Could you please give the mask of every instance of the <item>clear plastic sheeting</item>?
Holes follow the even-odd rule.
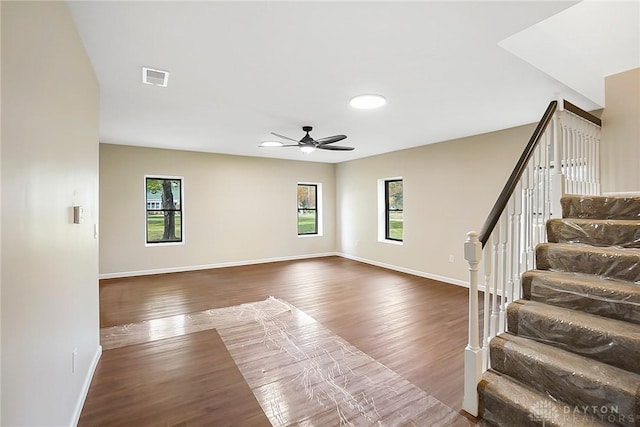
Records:
[[[607,279],[576,273],[548,272],[533,270],[525,273],[522,278],[523,292],[524,298],[530,300],[567,308],[614,319],[621,320],[640,325],[640,286],[630,282]]]
[[[563,216],[567,218],[621,219],[640,220],[640,196],[632,197],[583,196],[571,196],[562,198],[561,202],[563,211]]]
[[[104,347],[128,345],[138,340],[148,341],[175,334],[191,333],[200,330],[215,328],[273,426],[297,425],[302,426],[470,426],[471,422],[336,335],[309,316],[284,301],[271,297],[264,301],[151,321],[119,327],[105,328],[102,335]]]
[[[562,408],[560,414],[580,414],[594,421],[634,427],[637,414],[636,395],[640,386],[640,377],[603,363],[599,363],[537,342],[508,334],[503,334],[495,337],[491,344],[491,358],[492,368],[501,373],[507,378],[521,384],[527,384],[530,389],[560,404]],[[535,401],[522,403],[533,406],[528,413],[535,413]],[[615,418],[608,418],[613,414]]]
[[[628,248],[640,248],[640,221],[636,220],[610,220],[578,219],[567,218],[563,219],[552,219],[547,222],[547,234],[549,242],[583,243],[595,246],[612,246]]]
[[[577,427],[611,426],[608,422],[602,422],[601,418],[587,412],[574,411],[572,407],[556,400],[545,393],[541,393],[528,388],[507,376],[501,375],[494,371],[490,370],[484,373],[483,380],[479,383],[481,415],[483,419],[493,423],[498,426],[505,426]],[[508,419],[508,425],[503,421]]]
[[[536,265],[538,269],[590,274],[603,277],[640,283],[640,249],[600,248],[582,244],[543,243],[537,246]]]
[[[635,373],[640,375],[640,358],[636,357],[640,352],[640,326],[633,324],[591,315],[574,310],[570,310],[536,302],[519,300],[509,305],[507,314],[508,318],[508,331],[519,336],[529,338],[541,342]]]

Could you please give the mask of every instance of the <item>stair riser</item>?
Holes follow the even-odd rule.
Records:
[[[610,197],[566,197],[561,200],[563,217],[568,218],[616,219],[640,219],[640,197],[624,197],[620,198]]]
[[[479,400],[479,413],[482,418],[498,426],[534,426],[557,427],[577,426],[584,427],[603,427],[602,419],[585,413],[575,414],[568,405],[551,399],[547,394],[535,391],[517,382],[510,377],[498,373],[491,369],[483,374],[483,378],[478,386]]]
[[[498,396],[485,392],[484,393],[481,388],[479,396],[479,402],[480,410],[479,417],[484,420],[499,426],[505,426],[507,422],[514,426],[531,427],[539,427],[537,426],[550,427],[554,424],[540,420],[536,420],[536,417],[531,415],[525,408],[518,407],[507,404]]]
[[[640,354],[640,333],[635,333],[631,331],[624,334],[616,334],[592,324],[582,324],[569,319],[557,318],[543,314],[517,303],[511,303],[507,309],[508,325],[507,330],[517,336],[529,338],[623,369],[640,374],[640,358],[635,356]]]
[[[547,222],[547,234],[549,242],[558,243],[581,243],[601,247],[615,246],[626,248],[640,248],[640,227],[636,224],[616,224],[593,222],[587,222],[581,221],[575,222],[568,219],[555,219]]]
[[[552,270],[569,272],[590,274],[603,277],[640,283],[640,252],[636,250],[621,253],[598,251],[590,251],[580,245],[574,249],[559,248],[552,244],[541,244],[536,249],[536,267],[541,270]]]
[[[525,273],[522,278],[523,298],[529,300],[580,311],[613,319],[620,320],[640,325],[640,288],[632,293],[608,288],[600,288],[592,286],[585,286],[575,282],[546,280],[543,275],[532,275]]]
[[[524,384],[533,389],[546,394],[566,404],[566,408],[561,415],[573,415],[575,410],[577,417],[601,419],[605,419],[613,411],[617,411],[620,416],[616,420],[616,425],[635,427],[636,416],[640,411],[636,397],[636,393],[617,388],[604,378],[599,383],[594,381],[587,376],[556,365],[552,359],[546,359],[543,355],[535,354],[530,355],[522,348],[517,349],[513,344],[496,337],[492,342],[490,351],[492,368]]]

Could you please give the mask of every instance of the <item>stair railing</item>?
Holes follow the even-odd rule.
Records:
[[[464,247],[465,258],[469,264],[470,277],[469,304],[469,336],[464,358],[465,370],[463,409],[474,416],[478,416],[478,401],[477,386],[483,374],[490,366],[488,349],[491,339],[507,329],[506,309],[509,303],[521,297],[520,278],[523,272],[535,268],[535,249],[538,244],[546,241],[546,221],[552,217],[562,217],[560,198],[566,194],[596,195],[600,193],[599,168],[600,119],[564,100],[554,100],[548,106],[532,135],[483,226],[480,233],[469,231]],[[482,291],[482,306],[480,302],[479,291]]]

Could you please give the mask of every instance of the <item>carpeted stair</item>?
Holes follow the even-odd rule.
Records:
[[[479,385],[480,415],[485,421],[500,426],[590,426],[594,425],[640,427],[640,197],[593,197],[571,196],[562,199],[563,218],[550,220],[547,224],[548,243],[540,244],[536,249],[536,270],[525,272],[522,277],[523,299],[509,304],[507,311],[507,333],[498,335],[490,343],[491,369],[485,373]]]

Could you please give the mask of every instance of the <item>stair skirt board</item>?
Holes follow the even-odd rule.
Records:
[[[596,425],[640,427],[640,196],[569,196],[562,199],[563,219],[553,219],[547,222],[548,242],[536,247],[536,270],[525,272],[521,278],[523,299],[511,303],[507,310],[507,332],[492,338],[489,351],[491,369],[485,373],[478,386],[480,417],[498,426],[589,426]]]

